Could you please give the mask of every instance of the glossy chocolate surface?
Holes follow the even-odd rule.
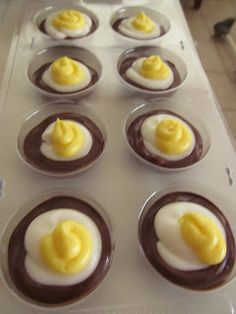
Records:
[[[159,25],[160,29],[160,35],[158,36],[156,36],[152,38],[145,38],[147,39],[143,38],[141,39],[129,36],[123,33],[119,30],[119,26],[123,20],[128,19],[126,18],[119,18],[121,19],[117,19],[112,25],[112,28],[117,32],[126,37],[138,40],[150,40],[161,37],[162,36],[165,34],[166,34],[166,32],[163,26],[161,25]]]
[[[63,39],[70,40],[77,39],[86,37],[93,33],[97,28],[98,27],[95,22],[92,18],[93,17],[89,16],[91,19],[92,23],[89,33],[85,35],[81,36],[73,37],[69,37],[69,36]],[[40,24],[38,27],[40,31],[49,36],[50,36],[47,32],[45,28],[45,24],[46,20],[45,18]],[[55,40],[57,40],[56,38]]]
[[[103,279],[107,273],[111,263],[113,247],[109,230],[107,225],[101,215],[89,204],[82,200],[68,196],[56,196],[41,203],[31,210],[19,223],[13,232],[9,242],[8,253],[8,263],[10,275],[13,282],[19,291],[29,299],[50,305],[66,305],[83,298],[92,292],[99,284]],[[100,260],[94,272],[85,280],[81,283],[69,286],[57,286],[40,284],[31,279],[28,275],[25,268],[24,263],[26,252],[24,245],[24,237],[28,226],[36,217],[45,212],[61,208],[74,209],[85,214],[91,218],[97,226],[101,235],[102,241],[102,251]]]
[[[186,192],[173,192],[175,193],[170,193],[162,197],[158,200],[149,209],[149,210],[141,215],[139,223],[139,239],[145,255],[154,268],[159,272],[167,279],[174,283],[187,288],[198,290],[206,290],[218,287],[226,281],[233,268],[235,260],[235,243],[233,235],[228,222],[222,212],[211,202],[207,199],[194,193]],[[192,202],[203,206],[209,210],[219,219],[225,230],[226,236],[227,250],[226,255],[223,261],[217,265],[211,266],[201,270],[193,271],[181,271],[172,267],[162,258],[157,249],[156,244],[158,240],[154,227],[154,221],[156,213],[164,206],[170,203],[174,203],[175,202]]]
[[[200,135],[196,128],[191,125],[190,123],[180,116],[170,111],[166,110],[154,110],[144,114],[136,118],[130,125],[127,131],[126,135],[130,145],[136,153],[146,160],[154,164],[162,167],[171,168],[179,168],[189,166],[197,162],[201,158],[203,147],[203,143]],[[168,160],[162,157],[157,155],[153,155],[152,153],[148,151],[144,144],[143,139],[141,132],[141,128],[144,121],[149,117],[157,114],[169,114],[179,118],[183,120],[190,127],[193,132],[195,136],[195,146],[192,152],[186,157],[182,159],[178,160]]]
[[[119,72],[121,76],[125,81],[134,86],[146,91],[159,91],[168,90],[176,87],[180,85],[181,83],[181,79],[179,74],[174,64],[164,59],[163,60],[170,68],[173,73],[174,79],[173,83],[167,88],[165,89],[152,89],[144,87],[138,84],[127,77],[126,73],[127,71],[132,65],[136,60],[142,57],[148,57],[145,55],[140,55],[138,56],[134,56],[126,58],[121,64],[119,68]]]
[[[68,95],[76,93],[77,91],[69,92],[60,92],[55,90],[43,82],[42,77],[45,72],[50,66],[53,62],[48,62],[40,67],[33,75],[31,79],[34,85],[41,89],[51,93],[58,94],[68,94]],[[87,67],[90,72],[91,76],[91,80],[88,85],[81,89],[79,91],[82,91],[89,88],[89,87],[93,85],[97,82],[99,78],[97,72],[79,59],[71,58],[81,63],[85,66]]]
[[[74,113],[60,113],[50,116],[44,120],[30,131],[26,137],[24,141],[24,157],[26,161],[36,168],[45,171],[53,172],[62,173],[72,172],[85,167],[94,162],[100,156],[104,149],[105,143],[102,133],[95,123],[87,117]],[[60,161],[52,160],[46,157],[41,153],[40,148],[42,141],[42,135],[46,128],[58,118],[70,120],[80,123],[86,127],[90,132],[92,136],[93,142],[91,149],[87,155],[81,158],[75,160],[65,161]]]

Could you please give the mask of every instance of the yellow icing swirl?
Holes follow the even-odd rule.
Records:
[[[171,73],[171,71],[169,67],[164,63],[160,57],[161,56],[153,55],[146,58],[145,59],[142,64],[141,71],[141,75],[146,78],[153,80],[163,80],[167,78]]]
[[[156,128],[156,145],[159,150],[164,153],[170,155],[180,154],[186,152],[189,148],[193,142],[193,138],[192,134],[184,124],[177,120],[172,118],[166,118],[159,123]]]
[[[153,31],[155,27],[155,23],[147,16],[146,16],[144,12],[140,11],[132,22],[132,25],[135,29],[144,33],[149,33]]]
[[[85,269],[89,262],[91,257],[93,245],[92,244],[92,238],[89,232],[86,227],[79,223],[75,221],[70,220],[66,220],[57,224],[55,228],[52,233],[47,235],[42,238],[40,246],[40,252],[42,257],[47,266],[56,272],[66,275],[69,275],[78,273]]]
[[[63,10],[57,15],[55,17],[52,22],[53,26],[58,29],[67,29],[72,30],[79,29],[83,28],[85,24],[85,20],[82,14],[77,10]]]
[[[61,120],[58,118],[54,125],[51,136],[52,145],[55,152],[58,156],[65,157],[70,157],[75,155],[80,149],[84,141],[84,137],[81,128],[72,121],[66,120]]]
[[[80,82],[84,80],[85,74],[79,63],[74,61],[74,60],[67,57],[61,57],[52,63],[51,68],[50,66],[51,71],[51,75],[54,82],[60,85],[72,85],[80,83]]]
[[[181,230],[182,235],[187,244],[191,247],[200,260],[202,262],[209,265],[214,265],[218,264],[224,260],[226,253],[226,243],[223,235],[219,228],[213,220],[202,214],[194,212],[190,212],[185,214],[180,218]]]

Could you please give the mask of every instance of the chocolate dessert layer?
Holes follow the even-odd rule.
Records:
[[[126,37],[138,40],[149,40],[157,38],[162,36],[167,33],[166,32],[163,26],[161,25],[159,25],[160,29],[160,35],[158,36],[156,36],[150,39],[151,38],[146,38],[146,39],[144,38],[140,39],[133,37],[127,35],[121,32],[120,33],[119,26],[123,20],[127,19],[127,17],[125,18],[121,18],[116,20],[112,25],[113,30],[117,32]]]
[[[112,259],[113,246],[109,229],[102,217],[91,205],[82,200],[68,196],[56,196],[41,203],[31,210],[19,223],[13,232],[9,242],[8,253],[8,265],[11,278],[14,284],[20,292],[28,298],[38,302],[50,305],[66,305],[81,299],[91,293],[99,284],[102,281],[109,269]],[[50,210],[64,208],[73,209],[85,214],[93,220],[100,232],[102,241],[102,251],[100,260],[94,272],[85,280],[81,283],[69,286],[62,286],[44,285],[36,282],[29,277],[26,271],[24,264],[26,253],[24,245],[24,239],[27,228],[34,219],[41,214]]]
[[[206,290],[218,287],[224,283],[227,279],[232,270],[235,260],[235,241],[228,222],[222,212],[211,202],[207,199],[194,193],[186,192],[174,192],[166,195],[157,200],[155,204],[151,206],[149,210],[141,215],[139,223],[139,239],[145,255],[154,268],[159,272],[167,279],[174,283],[187,288],[198,290]],[[209,210],[219,219],[223,226],[226,234],[227,251],[224,260],[220,263],[218,265],[210,266],[204,269],[195,271],[181,271],[172,267],[162,258],[157,249],[157,241],[159,240],[154,229],[154,221],[156,213],[164,206],[170,203],[174,203],[175,202],[192,202],[203,206]]]
[[[88,36],[94,32],[97,28],[98,26],[95,22],[91,17],[90,15],[90,17],[92,21],[92,23],[89,33],[85,35],[76,37],[69,37],[69,36],[64,39],[69,40],[70,40],[83,38]],[[45,18],[40,24],[38,27],[40,31],[49,36],[45,28],[45,24],[46,20]]]
[[[173,83],[167,88],[163,90],[164,89],[152,89],[144,87],[129,79],[126,74],[127,71],[132,65],[136,60],[142,57],[146,57],[146,55],[141,56],[141,55],[135,57],[134,56],[127,58],[123,61],[119,68],[119,72],[121,76],[125,81],[134,86],[144,90],[147,91],[162,91],[171,89],[180,85],[181,83],[181,79],[179,74],[174,64],[171,62],[167,60],[163,60],[170,68],[173,73],[174,79]]]
[[[41,89],[51,93],[58,94],[68,94],[68,95],[76,93],[78,91],[68,92],[60,92],[55,90],[46,84],[44,82],[42,78],[42,77],[45,72],[50,66],[53,62],[48,62],[40,67],[33,75],[31,79],[31,80],[35,86],[39,87]],[[91,76],[91,80],[89,84],[79,91],[82,91],[89,88],[89,87],[93,85],[97,82],[99,78],[97,72],[92,68],[78,59],[72,58],[72,59],[81,63],[85,66],[87,67],[90,72]]]
[[[100,156],[104,149],[105,143],[102,133],[95,123],[87,117],[75,113],[71,113],[60,113],[50,116],[44,120],[39,124],[32,129],[25,138],[23,147],[25,160],[37,169],[45,171],[61,173],[61,174],[73,172],[79,169],[83,169],[96,160]],[[81,158],[75,160],[65,161],[60,161],[52,160],[46,157],[41,153],[40,148],[42,141],[42,135],[45,130],[51,123],[55,122],[57,118],[71,120],[80,123],[87,128],[90,132],[92,136],[93,143],[91,149],[87,155]]]
[[[203,149],[203,144],[202,139],[199,133],[196,128],[191,125],[190,123],[180,116],[170,111],[166,110],[154,110],[144,114],[136,118],[130,125],[126,133],[129,143],[135,152],[143,158],[152,163],[159,166],[169,168],[180,168],[189,166],[197,162],[201,157]],[[149,117],[157,114],[169,114],[179,118],[185,122],[190,127],[194,134],[195,138],[195,146],[192,152],[186,157],[182,159],[178,160],[168,160],[162,157],[157,155],[153,155],[152,153],[148,151],[144,144],[143,139],[141,132],[141,128],[144,121]]]

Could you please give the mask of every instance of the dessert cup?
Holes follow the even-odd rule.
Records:
[[[171,29],[171,23],[169,19],[164,14],[160,12],[146,7],[140,6],[130,6],[128,7],[124,7],[114,12],[111,18],[110,23],[112,28],[119,37],[125,38],[130,41],[137,42],[139,42],[143,40],[146,41],[154,40],[154,38],[156,42],[159,38],[163,39],[166,38]],[[163,30],[163,34],[159,36],[147,39],[140,39],[128,37],[117,30],[115,28],[117,21],[120,21],[126,18],[128,18],[136,16],[140,11],[142,11],[150,17],[153,21],[162,26]]]
[[[109,218],[103,208],[95,201],[82,192],[76,190],[64,188],[66,189],[57,189],[36,195],[33,199],[19,209],[12,215],[3,231],[3,235],[1,241],[0,259],[1,263],[1,274],[4,282],[11,293],[19,300],[25,304],[38,309],[53,310],[66,309],[76,305],[83,301],[93,293],[101,283],[106,275],[111,265],[115,246],[112,231],[112,227]],[[24,235],[28,225],[30,224],[32,220],[43,212],[47,212],[52,209],[65,207],[64,202],[68,202],[68,199],[71,203],[70,208],[74,209],[80,212],[80,209],[76,207],[78,201],[81,205],[81,211],[87,214],[94,222],[101,233],[102,247],[102,253],[98,263],[93,273],[81,283],[70,286],[58,286],[38,284],[28,279],[18,282],[19,276],[24,277],[23,275],[26,270],[22,271],[22,263],[24,263],[24,258],[20,257],[16,265],[12,264],[11,260],[16,253],[11,254],[10,250],[14,239],[16,244],[15,250],[17,255],[21,251],[20,246],[24,245]],[[20,237],[15,234],[18,232],[22,233]],[[57,203],[55,208],[55,199]],[[10,268],[11,264],[14,267]]]
[[[212,190],[206,186],[187,182],[178,182],[170,185],[152,194],[145,202],[140,212],[138,227],[138,231],[140,247],[143,254],[154,268],[158,272],[170,282],[178,285],[183,288],[192,289],[198,291],[203,291],[216,289],[224,286],[231,282],[234,278],[236,274],[235,255],[235,243],[236,232],[235,225],[236,217],[233,204],[217,191]],[[220,263],[219,269],[216,272],[216,265],[210,266],[202,270],[188,271],[180,271],[167,264],[162,258],[158,257],[150,247],[148,243],[154,242],[150,245],[157,250],[156,244],[157,238],[156,233],[154,236],[156,239],[146,241],[149,236],[154,234],[154,227],[153,223],[156,214],[161,207],[174,201],[195,202],[199,204],[207,204],[207,208],[218,217],[223,224],[224,228],[227,233],[227,241],[228,247],[226,256],[224,261]],[[191,278],[184,278],[191,275],[194,276]],[[198,274],[202,279],[197,278]],[[151,230],[150,233],[146,230]],[[191,279],[195,280],[192,283]],[[207,273],[209,271],[212,273]]]
[[[92,36],[99,26],[99,21],[97,16],[91,11],[85,7],[84,6],[74,5],[66,6],[60,6],[57,5],[53,6],[49,6],[44,8],[39,11],[34,15],[33,20],[34,24],[39,32],[44,36],[48,38],[51,36],[47,34],[42,28],[42,24],[48,16],[58,11],[65,9],[70,9],[77,10],[89,16],[93,22],[91,31],[86,35],[79,37],[69,39],[69,38],[64,40],[79,40],[86,37],[91,36]],[[59,40],[61,39],[56,39],[52,38],[55,40]]]
[[[122,53],[118,59],[117,64],[117,70],[120,78],[123,84],[128,88],[140,93],[151,96],[166,96],[171,94],[176,91],[183,86],[187,78],[188,70],[187,72],[187,67],[185,63],[179,55],[174,52],[164,48],[156,46],[141,46],[137,47],[131,48]],[[163,90],[154,90],[145,88],[140,86],[128,79],[125,74],[127,70],[136,59],[143,57],[147,57],[152,55],[159,55],[163,60],[168,62],[174,65],[176,74],[175,75],[175,80],[174,84],[167,89]]]
[[[197,165],[201,162],[203,162],[210,148],[210,136],[208,131],[202,118],[201,118],[194,112],[189,111],[186,105],[179,105],[171,102],[164,99],[160,99],[160,100],[142,104],[129,113],[126,119],[124,127],[124,134],[127,144],[129,148],[136,158],[148,166],[155,170],[163,172],[172,172],[186,170]],[[171,166],[155,163],[145,158],[145,156],[136,151],[135,147],[130,141],[128,135],[128,131],[133,122],[139,117],[146,115],[156,110],[166,112],[166,113],[175,115],[180,118],[181,118],[197,131],[200,136],[202,143],[202,149],[201,154],[199,159],[194,161],[194,163],[186,165],[176,166]]]
[[[28,79],[33,88],[35,88],[38,92],[44,96],[51,98],[56,98],[60,99],[67,98],[80,98],[85,95],[91,92],[97,85],[100,79],[102,71],[102,66],[99,60],[93,53],[86,49],[80,47],[70,46],[52,46],[39,51],[29,60],[26,71]],[[80,61],[89,68],[92,77],[91,81],[88,86],[80,90],[73,92],[68,93],[59,92],[61,93],[55,91],[50,88],[44,88],[36,83],[38,78],[38,74],[41,70],[41,77],[44,71],[43,68],[44,66],[51,63],[60,58],[65,56]]]
[[[49,103],[43,106],[39,109],[29,114],[19,131],[18,135],[17,144],[17,148],[18,154],[21,159],[26,165],[30,167],[34,170],[40,173],[51,176],[60,177],[64,177],[77,175],[91,168],[102,156],[104,152],[106,144],[107,138],[106,132],[104,124],[101,120],[88,106],[80,104],[80,105],[73,104],[69,101],[58,101]],[[64,114],[75,116],[83,117],[87,120],[88,118],[91,123],[89,124],[94,128],[93,135],[93,141],[96,141],[100,145],[98,150],[94,153],[92,157],[87,160],[82,164],[74,167],[74,169],[68,169],[71,167],[65,167],[65,163],[69,163],[72,161],[68,161],[58,162],[62,164],[60,164],[61,170],[56,168],[52,169],[44,167],[45,162],[39,165],[37,160],[32,160],[26,155],[25,148],[25,140],[28,135],[33,129],[44,121],[49,117],[58,115],[59,117]],[[81,158],[81,160],[85,158],[90,155],[91,149],[87,156]],[[40,145],[37,149],[36,145],[37,150],[40,149]],[[39,159],[41,160],[41,156]]]

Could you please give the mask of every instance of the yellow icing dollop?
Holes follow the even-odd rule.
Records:
[[[188,150],[191,145],[193,141],[193,137],[192,134],[185,125],[176,119],[172,118],[165,118],[157,125],[156,130],[156,145],[159,150],[164,153],[170,155],[181,154]]]
[[[54,271],[62,274],[69,275],[81,272],[88,264],[90,260],[92,252],[92,238],[89,232],[86,227],[79,223],[75,221],[70,220],[66,220],[57,224],[52,233],[47,235],[42,238],[40,246],[40,252],[43,259],[46,264]]]
[[[153,55],[146,58],[145,59],[142,64],[141,71],[141,75],[146,78],[154,80],[163,80],[167,78],[171,73],[171,71],[169,67],[164,63],[160,57],[161,56]]]
[[[51,75],[54,82],[60,85],[72,85],[80,83],[84,78],[85,76],[84,70],[81,68],[80,64],[72,59],[65,56],[58,59],[53,62],[50,68],[51,70]]]
[[[82,28],[85,24],[85,20],[82,14],[77,10],[71,10],[64,10],[58,13],[58,15],[56,15],[52,22],[53,26],[58,29],[66,29],[73,30]]]
[[[155,23],[147,16],[146,16],[144,12],[140,11],[132,22],[132,25],[135,29],[144,33],[149,33],[153,31],[155,27]]]
[[[185,214],[180,218],[181,230],[182,235],[187,244],[192,248],[200,260],[202,262],[209,265],[214,265],[218,264],[224,260],[226,253],[226,244],[225,239],[221,231],[214,221],[208,217],[202,214],[194,212],[190,212]]]
[[[54,150],[57,155],[63,157],[70,157],[75,155],[80,149],[84,141],[84,137],[81,128],[72,121],[68,120],[61,120],[58,118],[55,123],[52,132],[51,136],[51,140],[53,147]]]

